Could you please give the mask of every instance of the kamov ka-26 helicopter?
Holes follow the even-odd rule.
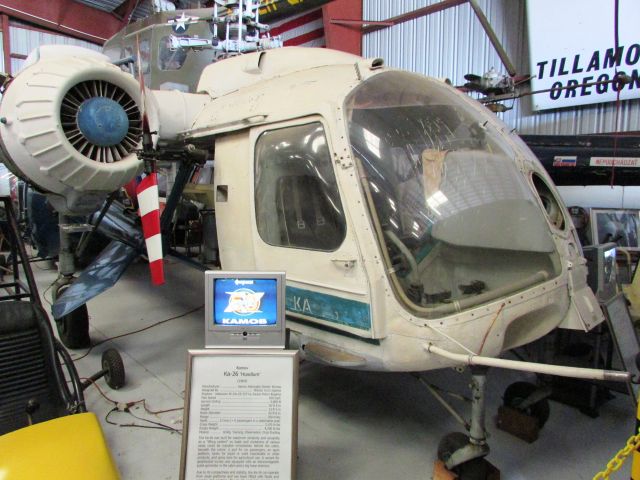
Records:
[[[109,192],[119,189],[141,171],[144,162],[178,159],[186,166],[212,158],[215,163],[213,183],[215,218],[221,265],[224,270],[285,271],[287,276],[286,306],[290,343],[310,359],[342,367],[378,371],[418,372],[466,363],[588,378],[629,380],[629,373],[560,367],[498,359],[500,353],[538,339],[556,327],[588,330],[603,320],[599,305],[586,283],[586,265],[570,218],[545,170],[521,140],[484,107],[442,81],[385,67],[383,61],[324,49],[242,47],[247,32],[238,13],[236,54],[204,67],[194,92],[140,88],[139,82],[105,56],[85,50],[58,52],[41,48],[29,66],[6,86],[0,109],[0,132],[3,160],[16,173],[47,194],[65,215],[96,210]],[[484,370],[475,370],[470,441],[447,460],[448,468],[487,454],[483,422]],[[128,259],[140,239],[133,221],[126,220],[116,235],[129,250],[119,252]],[[113,255],[98,263],[94,279],[114,266]],[[184,174],[174,188],[179,196],[189,174]],[[68,314],[68,301],[57,316]],[[84,301],[96,293],[89,286]]]

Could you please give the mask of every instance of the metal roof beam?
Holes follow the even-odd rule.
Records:
[[[110,13],[99,10],[80,3],[68,0],[32,1],[26,2],[22,0],[0,0],[0,12],[14,18],[74,37],[86,40],[98,44],[102,44],[122,28],[122,20]]]
[[[370,33],[386,28],[390,25],[395,25],[419,18],[437,12],[463,4],[468,2],[468,0],[442,0],[441,2],[430,5],[413,11],[390,18],[380,22],[362,22],[368,24],[362,27],[362,34]]]
[[[326,46],[328,48],[340,50],[357,55],[362,55],[362,35],[359,26],[362,22],[363,9],[362,0],[335,0],[328,3],[323,6],[323,18]],[[333,20],[339,15],[341,20]],[[353,25],[357,26],[355,29]]]
[[[141,1],[139,0],[126,0],[116,8],[112,13],[120,18],[122,27],[128,26],[132,15],[135,9]]]

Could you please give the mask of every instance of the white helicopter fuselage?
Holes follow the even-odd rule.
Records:
[[[233,58],[205,68],[198,89],[211,97],[190,128],[178,136],[186,141],[215,142],[216,218],[222,268],[226,270],[285,270],[287,277],[287,312],[292,344],[299,346],[308,358],[346,367],[371,370],[418,371],[444,367],[454,363],[424,351],[429,343],[453,352],[493,356],[539,338],[560,325],[572,328],[590,328],[602,320],[598,305],[586,282],[586,270],[572,224],[546,172],[521,140],[484,107],[439,81],[421,78],[425,86],[446,90],[460,107],[468,110],[507,145],[521,184],[530,190],[528,199],[543,220],[535,223],[551,257],[546,270],[529,269],[526,255],[516,255],[502,268],[492,265],[495,254],[508,256],[510,245],[485,239],[483,231],[469,232],[479,238],[476,252],[473,239],[464,241],[464,249],[446,261],[426,258],[410,261],[422,279],[430,268],[460,270],[445,283],[462,283],[466,272],[472,272],[487,285],[486,291],[434,303],[409,302],[389,253],[395,240],[388,238],[380,216],[373,215],[372,186],[362,180],[367,174],[355,152],[350,132],[351,114],[345,100],[358,87],[390,73],[379,62],[331,51],[288,48]],[[304,144],[292,145],[298,137],[318,132],[327,165],[288,166],[280,159],[289,155],[293,164],[307,161]],[[330,175],[335,175],[336,195],[320,193],[332,206],[324,210],[314,203],[319,184],[327,191]],[[339,227],[326,228],[328,212],[337,210],[344,225],[337,241],[331,241]],[[508,214],[504,219],[494,218],[486,228],[519,229]],[[549,199],[558,211],[544,211]],[[428,182],[425,163],[423,158],[422,182]],[[280,170],[268,165],[270,161],[283,163]],[[415,255],[400,245],[401,255]],[[447,175],[447,158],[440,177]],[[540,181],[548,188],[538,194]],[[430,281],[417,280],[427,289]],[[415,99],[406,99],[406,104],[420,103]],[[323,156],[311,147],[309,153]],[[320,181],[308,181],[312,175]]]
[[[58,200],[56,206],[71,213],[94,211],[107,193],[131,180],[141,169],[132,139],[140,132],[141,110],[148,114],[157,150],[191,144],[211,153],[214,161],[215,216],[221,265],[224,270],[285,271],[287,278],[286,309],[291,346],[298,346],[307,358],[347,368],[387,371],[421,371],[449,366],[457,363],[428,351],[429,344],[450,352],[494,357],[509,349],[535,340],[557,327],[589,330],[603,319],[595,297],[586,284],[586,267],[573,225],[547,173],[523,142],[486,108],[440,80],[386,68],[380,59],[370,60],[327,49],[285,48],[237,56],[212,64],[202,71],[197,93],[149,90],[142,97],[136,80],[99,55],[72,48],[64,52],[41,49],[28,67],[11,82],[0,105],[2,153],[10,168]],[[88,107],[95,109],[95,122],[80,115]],[[112,117],[121,119],[109,127]]]

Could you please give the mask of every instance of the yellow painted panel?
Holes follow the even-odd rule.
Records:
[[[0,480],[39,480],[45,478],[49,480],[114,480],[120,478],[107,446],[103,433],[96,417],[93,413],[84,413],[59,418],[28,427],[0,436]]]
[[[631,480],[640,480],[640,454],[636,451],[634,451],[633,455],[631,475]]]

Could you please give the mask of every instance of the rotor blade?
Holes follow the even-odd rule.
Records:
[[[145,92],[144,77],[142,72],[143,68],[142,63],[142,58],[140,48],[139,36],[136,34],[136,54],[137,58],[136,60],[138,68],[137,67],[138,78],[140,89],[142,104],[142,116],[144,117],[146,114],[145,102],[144,100]]]
[[[116,240],[136,248],[142,252],[144,243],[144,237],[138,220],[137,215],[129,214],[124,205],[118,202],[113,202],[97,226],[96,231],[110,240]],[[91,219],[92,223],[95,223],[97,219],[97,214],[94,214]]]
[[[130,246],[117,241],[112,241],[64,292],[52,305],[52,313],[55,319],[59,318],[70,313],[91,299],[110,288],[116,283],[129,265],[138,256],[138,250]]]
[[[164,284],[163,256],[162,247],[162,239],[160,226],[159,197],[157,181],[157,174],[154,172],[145,177],[140,183],[137,188],[137,195],[143,232],[145,240],[151,275],[153,285],[160,285]]]
[[[142,133],[142,144],[144,150],[148,151],[153,148],[153,144],[151,134],[149,121],[147,113],[146,96],[144,77],[142,71],[142,58],[140,48],[139,36],[136,34],[136,47],[138,79],[140,88],[141,102]]]
[[[515,87],[516,86],[517,86],[527,82],[531,80],[532,76],[527,74],[528,75],[517,75],[513,78]]]
[[[472,91],[476,91],[479,92],[484,93],[484,88],[481,84],[473,82],[469,82],[464,85],[464,87]]]

